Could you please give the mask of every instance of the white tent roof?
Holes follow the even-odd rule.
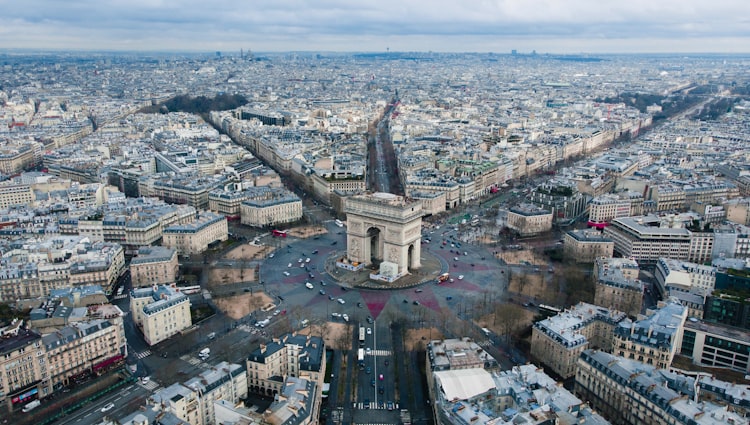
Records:
[[[471,369],[463,369],[433,372],[436,380],[445,394],[446,400],[465,400],[475,396],[486,392],[495,387],[495,383],[490,373],[481,368],[475,368]]]

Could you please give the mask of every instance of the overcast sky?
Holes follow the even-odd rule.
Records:
[[[750,3],[744,0],[377,0],[70,0],[0,0],[0,49],[26,48],[41,49],[196,51],[203,52],[221,51],[229,53],[243,49],[259,52],[280,51],[412,51],[509,53],[512,48],[523,54],[535,50],[539,53],[619,53],[694,52],[747,53],[750,49]]]

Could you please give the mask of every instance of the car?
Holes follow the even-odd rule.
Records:
[[[313,255],[318,254],[319,251],[317,249],[313,251],[312,252]]]
[[[334,300],[334,297],[331,295],[328,296],[329,300]]]
[[[383,374],[379,374],[379,380],[382,381],[384,380],[384,376]]]
[[[454,298],[452,296],[448,296],[447,295],[446,300],[451,300]]]
[[[311,261],[310,258],[306,258],[305,261],[305,263],[309,263]]]
[[[292,267],[292,263],[288,263],[288,266],[286,267],[291,268]]]
[[[304,268],[305,267],[305,263],[301,263],[300,266],[300,268]]]
[[[315,277],[313,273],[309,273],[309,276],[311,279]]]
[[[372,334],[372,329],[368,327],[366,332],[368,335]]]
[[[325,281],[321,280],[320,283],[322,286],[326,286],[327,285]]]
[[[407,303],[408,305],[408,300],[407,299],[403,299],[403,303]]]
[[[273,258],[275,255],[276,254],[272,253],[269,255],[269,258]]]
[[[324,295],[327,293],[322,289],[320,290],[319,291],[320,295]]]
[[[345,304],[345,300],[341,299],[343,298],[339,298],[338,297],[337,302],[341,304]]]
[[[372,368],[368,367],[366,369],[366,374],[370,374],[371,373],[371,369]]]
[[[306,282],[305,284],[306,288],[311,289],[315,288],[314,287],[310,282]]]
[[[298,263],[302,263],[303,261],[302,257],[301,259],[300,257],[298,260]]]
[[[290,273],[286,271],[285,271],[282,273],[286,276],[290,276]]]
[[[424,291],[421,289],[416,289],[415,292],[418,293],[420,293]]]
[[[115,404],[111,402],[103,406],[100,410],[102,412],[106,412],[114,408],[115,406]]]
[[[356,306],[360,308],[362,307],[362,303],[361,302],[357,302]]]
[[[454,257],[454,261],[459,261],[459,258],[458,257]]]
[[[382,386],[380,386],[378,390],[379,395],[380,394],[384,394],[384,387]]]
[[[332,246],[337,244],[337,241],[333,241],[331,244]]]
[[[278,316],[276,315],[280,314],[281,311],[279,310],[275,310],[273,314],[273,316]]]
[[[390,411],[394,410],[394,403],[392,401],[388,401],[386,404],[388,410]]]
[[[413,301],[413,305],[419,305],[419,301],[415,300]]]
[[[371,348],[367,347],[365,351],[367,355],[370,355],[372,351]]]
[[[373,323],[373,321],[372,317],[368,316],[367,318],[367,322],[371,324]]]
[[[459,275],[458,278],[458,280],[461,280],[465,277],[463,275]]]

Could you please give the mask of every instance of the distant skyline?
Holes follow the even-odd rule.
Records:
[[[241,49],[259,52],[284,51],[348,51],[383,52],[388,51],[481,52],[508,53],[514,49],[521,53],[530,52],[564,54],[595,53],[750,53],[750,7],[742,0],[687,1],[667,0],[471,0],[466,1],[424,0],[321,0],[317,1],[273,0],[234,1],[221,0],[26,0],[2,3],[0,18],[0,49],[148,51],[201,52],[237,52]]]

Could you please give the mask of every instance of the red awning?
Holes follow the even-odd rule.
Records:
[[[101,369],[121,360],[125,357],[121,355],[117,355],[113,357],[112,357],[94,365],[93,368],[94,371]]]

